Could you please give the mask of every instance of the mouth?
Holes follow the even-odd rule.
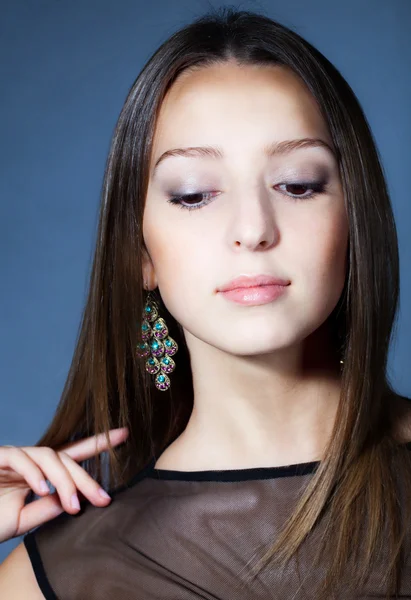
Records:
[[[286,285],[272,284],[270,285],[255,285],[247,287],[237,287],[222,291],[219,292],[224,298],[235,303],[250,306],[260,305],[270,303],[283,296],[287,289],[289,284]]]
[[[282,278],[275,277],[270,275],[260,274],[262,275],[242,275],[232,280],[228,283],[220,287],[217,291],[221,292],[225,292],[236,289],[243,288],[248,288],[264,286],[288,286],[291,282]]]

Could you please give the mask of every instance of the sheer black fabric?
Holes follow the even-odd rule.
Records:
[[[265,570],[251,583],[245,579],[247,565],[256,551],[260,552],[270,545],[318,466],[318,461],[288,466],[230,470],[186,472],[154,469],[154,458],[131,482],[111,493],[112,503],[102,509],[86,502],[77,516],[64,513],[27,534],[23,539],[39,586],[46,600],[223,600],[314,599],[312,591],[325,574],[314,571],[312,564],[316,535],[300,551],[299,575],[294,562],[289,563],[286,570]],[[358,598],[368,599],[381,598],[384,591],[380,586],[384,563],[371,574],[365,590]],[[411,598],[411,558],[406,567],[400,598]],[[405,445],[411,450],[411,442]]]

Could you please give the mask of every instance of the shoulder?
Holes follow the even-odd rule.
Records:
[[[13,600],[44,600],[44,597],[37,582],[24,542],[21,542],[7,557],[0,566],[0,598],[13,598]]]
[[[148,510],[144,482],[139,473],[131,483],[111,491],[112,503],[105,507],[97,507],[86,501],[78,514],[72,515],[64,512],[33,530],[25,534],[23,542],[12,551],[0,567],[0,598],[19,600],[57,600],[61,597],[67,597],[67,584],[75,569],[76,577],[73,586],[89,585],[90,580],[101,576],[101,559],[106,553],[110,553],[110,560],[113,565],[124,557],[124,538],[131,534],[138,541],[144,528]]]

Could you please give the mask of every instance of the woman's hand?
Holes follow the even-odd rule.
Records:
[[[84,460],[107,449],[108,445],[104,433],[68,444],[56,451],[48,447],[26,447],[0,446],[0,542],[19,536],[66,511],[71,514],[76,514],[80,508],[77,495],[77,489],[93,504],[100,507],[108,506],[111,499],[98,484],[76,461]],[[128,428],[110,429],[109,436],[112,446],[122,443],[128,436]],[[30,489],[36,494],[43,497],[28,504],[24,504]],[[49,480],[56,490],[52,495],[45,480]],[[100,495],[99,490],[104,494]]]

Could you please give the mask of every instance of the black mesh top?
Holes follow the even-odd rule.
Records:
[[[303,542],[299,558],[300,580],[290,562],[286,569],[281,571],[264,569],[252,583],[243,579],[244,570],[256,550],[263,550],[274,541],[278,531],[320,462],[316,461],[286,466],[188,472],[156,469],[154,459],[127,484],[110,493],[113,501],[106,507],[96,507],[86,500],[78,514],[72,515],[65,512],[25,535],[24,540],[38,584],[45,598],[49,600],[222,600],[314,599],[311,591],[324,575],[315,572],[312,565],[313,548]],[[372,574],[364,591],[358,598],[367,599],[380,598],[383,591],[380,587],[381,570]],[[411,558],[404,575],[400,598],[411,598]],[[411,441],[405,445],[411,450]]]

